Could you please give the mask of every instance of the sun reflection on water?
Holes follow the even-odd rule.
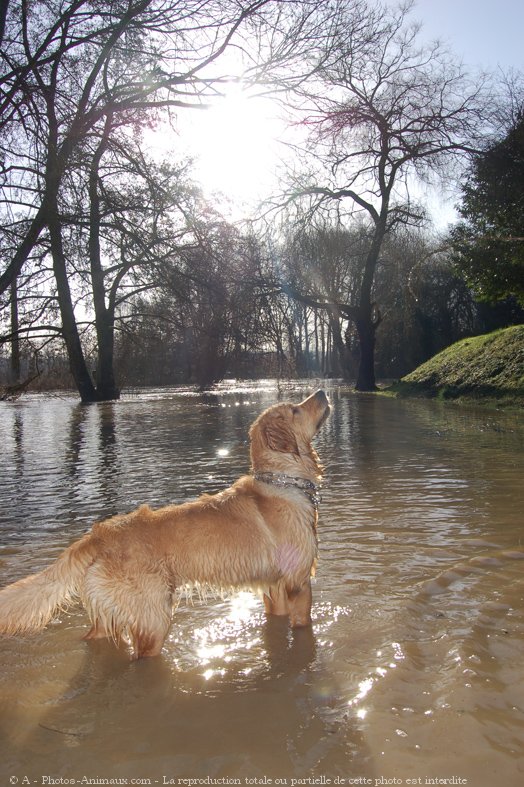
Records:
[[[247,621],[252,615],[259,604],[259,600],[251,593],[246,591],[241,591],[231,598],[230,603],[230,610],[227,618],[236,623]]]
[[[250,662],[255,658],[260,661],[262,645],[256,614],[260,601],[250,592],[240,592],[231,597],[226,612],[200,628],[195,629],[193,633],[196,646],[194,652],[198,667],[204,667],[203,677],[207,681],[214,677],[226,674],[226,667],[234,662],[237,666],[242,667],[239,671],[246,675],[254,669]],[[250,621],[258,626],[255,632]]]
[[[386,666],[377,666],[372,675],[358,682],[358,690],[354,696],[347,702],[348,706],[355,709],[355,715],[358,719],[363,720],[371,709],[362,705],[362,701],[366,698],[370,699],[369,695],[372,689],[393,670],[397,668],[399,662],[405,659],[405,655],[401,646],[398,642],[392,642],[390,646],[393,651],[393,661],[389,661]],[[388,658],[388,651],[384,649],[379,649],[375,652],[379,659]]]

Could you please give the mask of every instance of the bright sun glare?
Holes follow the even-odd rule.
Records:
[[[278,123],[272,115],[271,103],[267,100],[250,96],[239,86],[231,86],[224,97],[213,107],[194,118],[194,133],[192,139],[192,147],[197,157],[196,167],[199,178],[206,192],[222,192],[234,202],[250,202],[256,200],[274,179],[277,156]]]
[[[194,169],[195,177],[208,197],[220,193],[238,210],[243,206],[252,205],[274,186],[278,161],[278,138],[283,126],[276,116],[275,109],[270,100],[248,94],[240,85],[235,84],[230,86],[212,107],[202,110],[188,110],[179,114],[180,137],[177,142],[182,144],[184,153],[194,158]],[[153,145],[165,152],[165,135],[155,134]]]

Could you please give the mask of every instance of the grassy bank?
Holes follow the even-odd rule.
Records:
[[[476,401],[499,406],[520,406],[524,404],[524,324],[460,341],[448,347],[389,388],[387,392],[400,396],[420,396],[447,399]]]

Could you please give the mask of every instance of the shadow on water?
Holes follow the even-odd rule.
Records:
[[[125,651],[105,642],[83,643],[87,622],[81,610],[70,610],[37,636],[0,641],[0,688],[1,776],[41,780],[41,776],[146,779],[162,784],[165,778],[283,778],[319,778],[362,779],[467,778],[473,787],[491,787],[495,781],[516,787],[524,780],[524,567],[522,538],[524,427],[521,415],[355,395],[329,381],[334,410],[315,443],[326,469],[320,525],[320,561],[314,591],[313,630],[291,634],[282,620],[266,621],[261,603],[248,593],[202,605],[181,603],[160,659],[130,664]],[[94,521],[143,503],[157,506],[220,490],[249,468],[247,428],[262,409],[280,399],[303,397],[309,385],[226,384],[206,395],[187,389],[153,390],[113,403],[82,407],[75,400],[35,397],[0,405],[3,463],[0,481],[0,572],[2,585],[42,568]]]
[[[68,656],[60,656],[46,633],[32,641],[33,656],[25,668],[47,670],[47,679],[40,678],[31,690],[19,691],[6,698],[3,731],[4,754],[2,768],[5,775],[22,774],[32,780],[48,774],[70,778],[167,778],[244,777],[297,778],[326,773],[343,774],[345,757],[351,756],[354,766],[366,762],[366,745],[360,731],[346,719],[342,725],[335,712],[337,689],[333,677],[318,663],[316,638],[311,631],[290,632],[284,621],[274,620],[267,623],[256,622],[262,649],[253,669],[214,679],[196,669],[177,670],[170,660],[170,647],[159,659],[131,662],[106,641],[88,644],[62,643]],[[76,634],[78,626],[72,622],[64,631]],[[60,677],[49,677],[56,670]]]

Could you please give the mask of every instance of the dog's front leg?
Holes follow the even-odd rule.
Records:
[[[287,595],[287,603],[290,619],[290,625],[294,628],[307,626],[311,624],[311,616],[312,596],[311,583],[309,579],[298,589],[291,591]]]
[[[294,628],[307,626],[311,624],[312,591],[309,578],[301,587],[292,590],[288,590],[283,582],[273,586],[269,590],[269,594],[264,594],[264,604],[267,615],[289,616],[290,620],[290,625]]]

